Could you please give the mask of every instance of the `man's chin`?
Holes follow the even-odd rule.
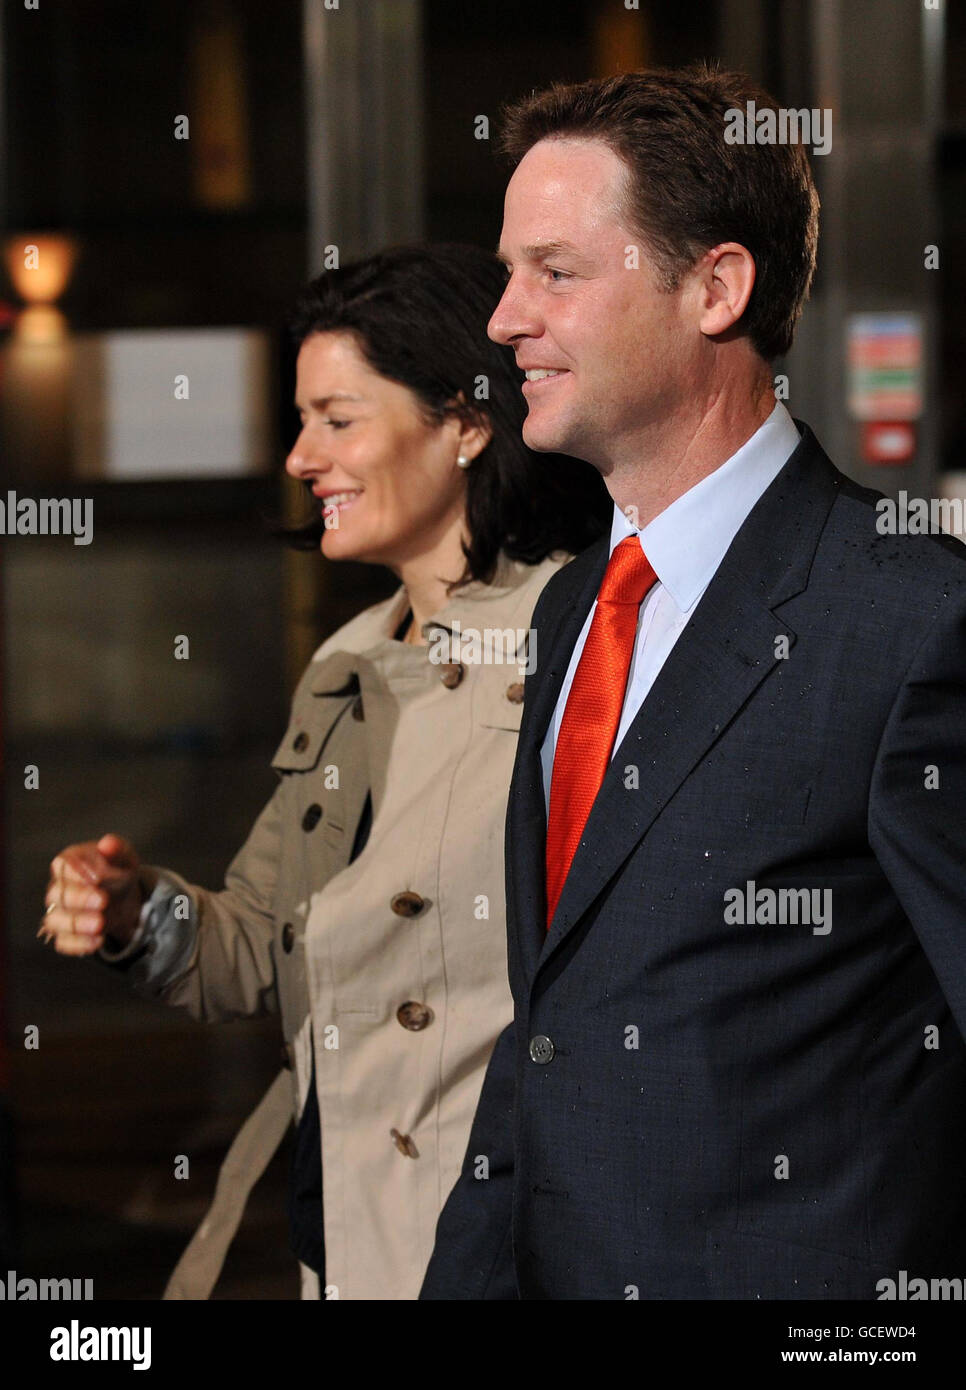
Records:
[[[560,426],[547,421],[534,420],[529,417],[524,422],[522,428],[522,437],[525,444],[535,452],[554,452],[569,453],[565,442],[567,434]]]

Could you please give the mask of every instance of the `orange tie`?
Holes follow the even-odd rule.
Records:
[[[599,591],[596,609],[574,677],[558,735],[552,769],[546,852],[547,926],[549,930],[569,868],[609,762],[617,732],[633,650],[640,604],[657,578],[636,536],[627,536],[613,550]]]

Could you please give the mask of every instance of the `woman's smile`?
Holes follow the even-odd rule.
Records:
[[[363,488],[322,494],[322,506],[323,514],[334,512],[341,513],[350,508],[362,494]]]

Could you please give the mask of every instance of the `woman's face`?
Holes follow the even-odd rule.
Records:
[[[426,424],[411,390],[378,374],[366,363],[351,334],[315,333],[303,342],[297,360],[295,402],[303,427],[285,464],[289,474],[310,484],[326,525],[321,547],[325,557],[385,564],[397,571],[407,561],[434,548],[464,516],[465,474],[455,463],[460,450],[473,456],[482,445],[464,447],[467,436],[455,418],[436,425]]]

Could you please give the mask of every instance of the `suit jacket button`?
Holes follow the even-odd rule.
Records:
[[[305,811],[302,821],[302,829],[307,832],[312,830],[317,824],[322,817],[323,812],[321,806],[316,803],[312,803]]]
[[[544,1035],[536,1035],[529,1042],[529,1054],[532,1061],[543,1066],[552,1060],[555,1054],[555,1048],[551,1039]]]
[[[290,1044],[286,1043],[281,1047],[280,1058],[282,1067],[288,1070],[293,1069],[293,1050]]]
[[[287,954],[291,952],[294,946],[295,934],[294,927],[291,922],[286,922],[283,927],[281,937],[283,949]]]
[[[391,900],[390,906],[395,914],[405,917],[416,917],[425,905],[425,901],[418,893],[411,891],[405,891],[395,895]]]
[[[390,1133],[394,1143],[400,1153],[414,1159],[419,1156],[418,1150],[411,1136],[401,1134],[397,1129],[393,1128]]]
[[[352,718],[359,721],[364,721],[364,709],[361,695],[357,695],[353,701],[352,710]]]
[[[426,1028],[432,1020],[433,1016],[432,1011],[425,1005],[416,1001],[406,1001],[397,1009],[396,1016],[399,1023],[405,1028],[411,1031],[420,1031]]]
[[[524,698],[524,684],[521,682],[515,682],[508,687],[506,691],[506,699],[512,703],[517,704],[523,703]]]
[[[454,663],[445,663],[440,665],[440,679],[443,685],[448,689],[452,689],[458,686],[463,679],[464,671],[464,667],[460,662]]]
[[[308,747],[309,741],[309,736],[307,732],[301,731],[296,736],[293,741],[293,749],[298,752],[302,752]]]

